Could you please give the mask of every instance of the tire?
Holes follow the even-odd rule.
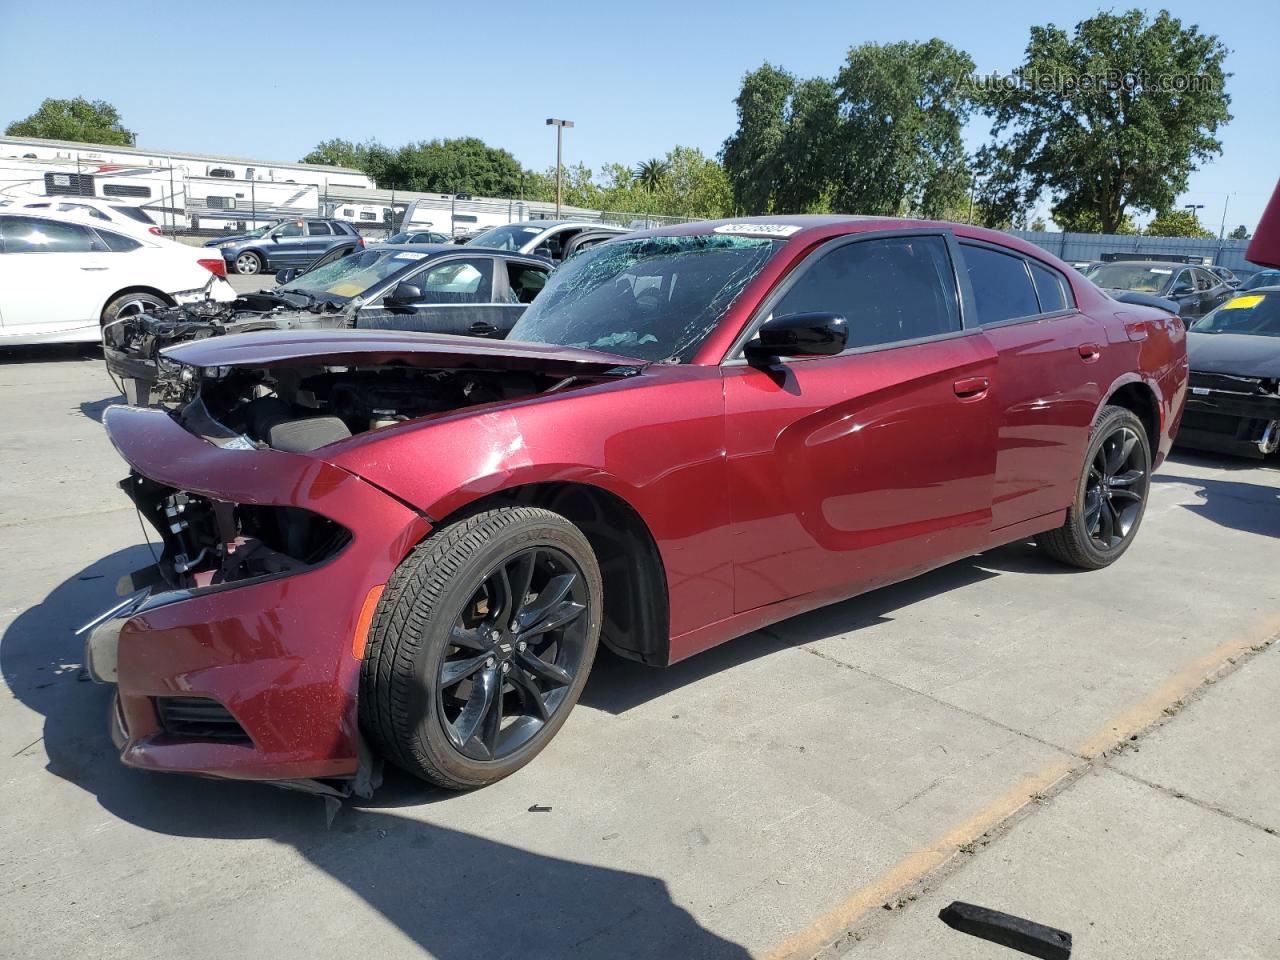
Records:
[[[162,309],[171,306],[170,301],[157,294],[142,292],[130,292],[119,295],[110,301],[104,309],[101,318],[101,323],[103,327],[123,317],[136,313],[143,313],[153,309]]]
[[[581,531],[561,515],[534,507],[506,507],[473,514],[438,530],[414,550],[393,573],[376,608],[362,664],[359,700],[360,724],[377,751],[408,772],[450,790],[474,789],[502,779],[529,763],[555,736],[580,696],[598,647],[602,610],[601,578],[595,555]]]
[[[1131,410],[1116,406],[1105,406],[1095,423],[1074,497],[1063,526],[1036,537],[1036,544],[1050,556],[1066,564],[1088,570],[1101,569],[1116,561],[1132,544],[1144,515],[1150,488],[1152,456],[1145,426]]]
[[[261,255],[252,251],[246,251],[237,255],[233,262],[235,273],[243,275],[256,275],[262,273],[265,268],[265,263]]]

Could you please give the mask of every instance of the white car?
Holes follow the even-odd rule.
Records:
[[[91,197],[65,196],[47,196],[18,199],[11,202],[6,208],[10,213],[19,209],[61,213],[70,213],[135,229],[140,227],[155,235],[162,235],[161,229],[143,208]]]
[[[225,263],[216,251],[188,246],[118,224],[109,225],[73,214],[10,207],[0,208],[0,346],[55,342],[97,342],[105,325],[128,313],[209,299],[228,303],[236,298],[235,291],[225,279]]]

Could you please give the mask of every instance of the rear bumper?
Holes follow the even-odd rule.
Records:
[[[259,780],[329,779],[355,777],[359,766],[359,739],[356,709],[360,661],[354,656],[352,643],[362,603],[429,528],[421,516],[355,476],[314,458],[271,451],[223,449],[189,433],[161,411],[121,407],[109,410],[106,423],[113,442],[137,474],[169,486],[232,502],[302,507],[347,527],[352,538],[338,553],[304,572],[189,590],[166,590],[141,597],[92,631],[86,658],[95,679],[116,682],[118,705],[112,731],[124,763],[137,768]],[[164,727],[157,698],[198,698],[220,704],[244,732],[236,742],[188,736]]]

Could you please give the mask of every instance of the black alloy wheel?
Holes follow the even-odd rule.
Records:
[[[1075,496],[1062,527],[1035,536],[1037,545],[1054,558],[1072,566],[1093,570],[1108,566],[1120,557],[1132,544],[1145,512],[1151,482],[1152,454],[1146,427],[1133,411],[1119,406],[1105,406],[1095,422]]]
[[[585,580],[579,567],[568,555],[552,547],[530,547],[500,561],[475,591],[450,631],[450,645],[435,677],[441,722],[453,747],[473,761],[504,760],[535,736],[563,705],[583,662],[588,625]]]

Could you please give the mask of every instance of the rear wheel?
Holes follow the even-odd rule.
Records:
[[[168,307],[170,303],[160,295],[143,292],[129,292],[120,295],[111,300],[104,309],[101,321],[104,327],[112,322],[130,316]]]
[[[1086,569],[1098,569],[1110,565],[1124,553],[1132,543],[1144,515],[1150,484],[1152,456],[1145,428],[1140,419],[1129,409],[1107,405],[1095,424],[1075,498],[1062,527],[1038,536],[1035,541],[1045,552],[1062,562]]]
[[[397,569],[386,587],[372,624],[361,673],[360,714],[362,726],[383,755],[412,773],[448,789],[469,789],[497,781],[526,765],[558,732],[581,693],[597,649],[601,617],[601,578],[594,553],[578,528],[558,514],[538,508],[512,507],[481,512],[442,528],[421,544]]]
[[[255,275],[263,271],[265,265],[261,256],[251,251],[247,251],[238,255],[234,261],[235,270],[238,274],[247,275]]]

